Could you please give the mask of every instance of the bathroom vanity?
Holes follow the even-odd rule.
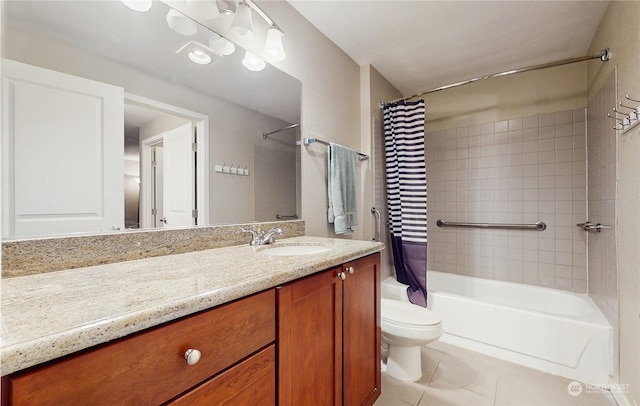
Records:
[[[275,397],[275,382],[273,378],[275,369],[275,295],[273,289],[143,332],[51,363],[9,376],[8,380],[12,405],[109,404],[161,404],[186,392],[176,402],[181,404],[189,399],[205,399],[212,404],[223,404],[226,400],[234,404],[242,404],[236,397],[248,394],[247,387],[266,405],[273,404]],[[201,383],[205,384],[190,393],[186,391]],[[199,356],[193,356],[193,351],[199,351]],[[189,350],[191,357],[184,356]],[[209,396],[203,397],[203,391]]]
[[[371,405],[380,394],[380,278],[380,254],[373,254],[368,256],[290,283],[278,289],[278,322],[279,365],[278,369],[279,399],[281,405]]]
[[[2,284],[2,400],[5,405],[40,404],[163,404],[298,405],[310,398],[316,404],[372,405],[380,392],[379,265],[380,243],[309,237],[298,237],[282,240],[272,246],[236,246],[7,279]],[[320,246],[328,249],[322,253],[288,256],[270,255],[268,250],[285,246]]]

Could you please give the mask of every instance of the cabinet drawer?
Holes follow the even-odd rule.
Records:
[[[53,363],[46,366],[13,375],[9,379],[12,405],[109,404],[158,404],[175,397],[245,357],[275,341],[275,292],[270,290],[143,332]],[[198,363],[190,366],[185,362],[184,353],[191,348],[199,350],[202,355]]]
[[[209,406],[213,405],[220,406],[226,405],[235,406],[275,406],[275,345],[271,345],[259,353],[251,357],[176,400],[170,406]]]

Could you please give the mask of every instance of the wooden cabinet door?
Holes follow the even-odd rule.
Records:
[[[340,405],[342,401],[342,280],[337,276],[343,269],[338,267],[293,282],[277,289],[278,311],[277,339],[279,343],[278,397],[280,406],[318,405]]]
[[[275,363],[275,345],[272,345],[254,355],[172,402],[168,405],[175,406],[271,406],[276,405]]]
[[[381,348],[380,337],[380,279],[379,262],[380,254],[374,254],[346,264],[343,268],[346,276],[343,287],[343,405],[349,406],[372,405],[380,395],[381,375],[380,352]]]

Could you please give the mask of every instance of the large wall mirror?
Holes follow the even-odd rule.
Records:
[[[131,229],[241,223],[296,218],[299,213],[299,151],[301,82],[270,65],[258,73],[244,68],[240,49],[227,56],[214,55],[210,64],[198,63],[198,44],[208,45],[217,34],[195,23],[189,32],[178,33],[168,25],[169,5],[156,0],[148,12],[134,12],[119,1],[54,1],[9,0],[2,3],[2,126],[2,239],[120,231]]]

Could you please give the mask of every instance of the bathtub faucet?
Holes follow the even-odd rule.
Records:
[[[275,243],[275,235],[283,235],[283,230],[279,227],[273,227],[265,233],[260,230],[259,227],[257,231],[252,229],[246,228],[241,228],[241,232],[248,232],[252,234],[252,238],[249,243],[251,246],[255,246]]]

